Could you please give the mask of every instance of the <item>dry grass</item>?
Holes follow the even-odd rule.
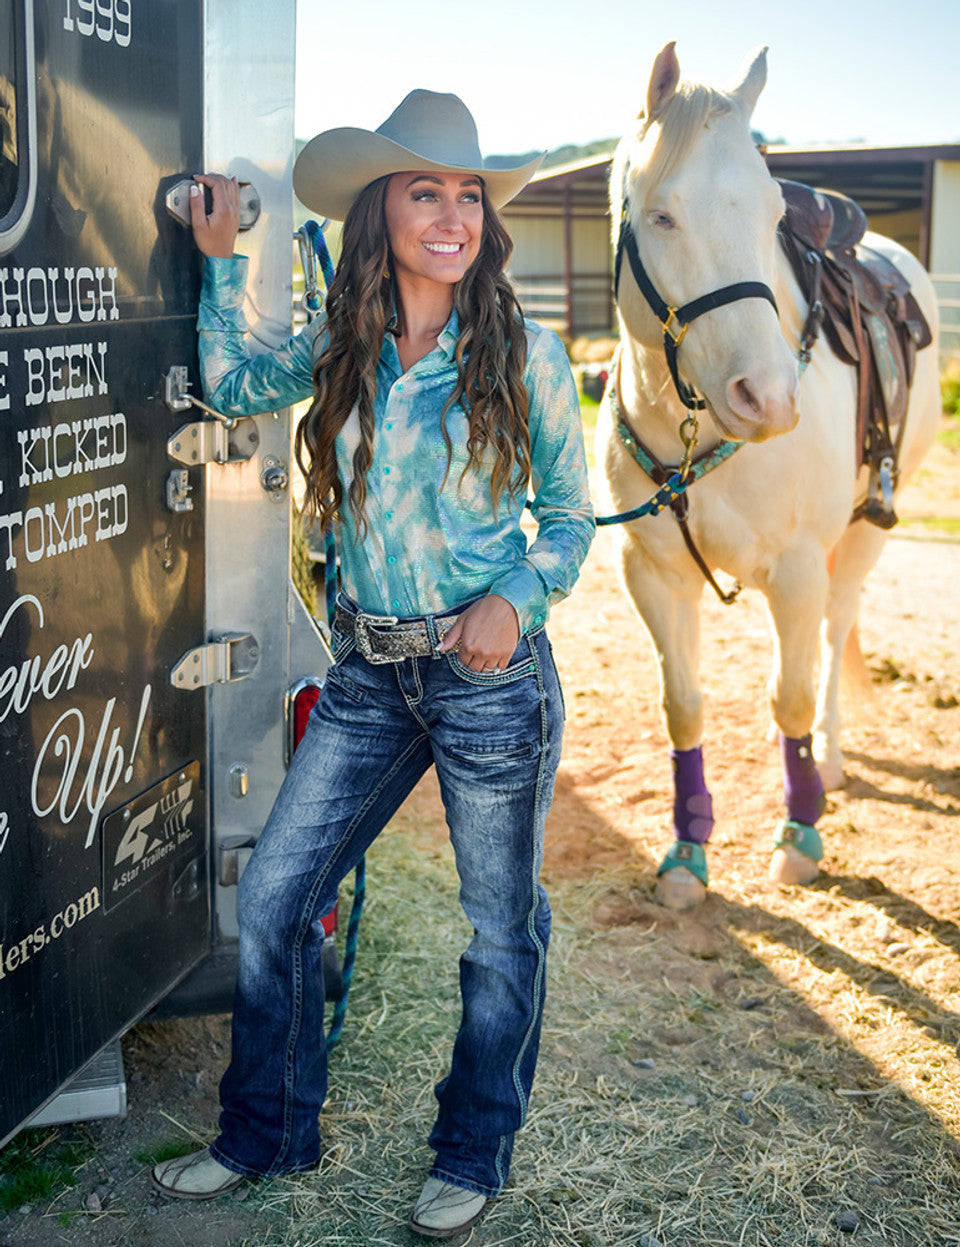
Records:
[[[545,1247],[803,1247],[853,1241],[857,1246],[946,1247],[960,1242],[960,1109],[945,1040],[917,1032],[912,1050],[885,1052],[883,1067],[865,1053],[873,1036],[902,1022],[895,999],[868,992],[839,952],[834,965],[815,938],[796,948],[777,917],[716,896],[709,904],[720,941],[695,957],[651,920],[631,878],[606,876],[556,889],[551,985],[538,1078],[529,1120],[518,1140],[511,1183],[464,1242]],[[433,1117],[432,1082],[443,1073],[457,1019],[456,954],[468,936],[456,903],[456,881],[449,855],[402,818],[371,854],[372,902],[364,924],[359,968],[344,1041],[331,1063],[331,1097],[322,1121],[328,1152],[319,1172],[259,1187],[251,1199],[279,1214],[277,1234],[257,1247],[313,1247],[317,1244],[413,1244],[404,1222],[431,1159],[424,1141]],[[631,925],[597,926],[600,916],[633,903],[640,904]],[[844,1234],[836,1217],[855,1211],[859,1228]],[[952,1086],[919,1081],[918,1063]],[[825,1023],[814,1003],[820,995],[835,1016]]]

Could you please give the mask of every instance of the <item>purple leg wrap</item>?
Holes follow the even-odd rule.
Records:
[[[701,747],[683,751],[671,750],[675,789],[674,808],[674,831],[676,839],[704,845],[708,842],[714,824],[711,797],[705,782]]]
[[[812,736],[809,734],[801,738],[789,738],[780,733],[784,770],[784,794],[789,820],[813,826],[825,809],[825,792],[812,753]]]

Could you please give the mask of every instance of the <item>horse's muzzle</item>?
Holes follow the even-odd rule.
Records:
[[[726,435],[747,441],[764,441],[788,432],[795,427],[798,419],[798,382],[795,374],[787,376],[780,372],[755,371],[729,380],[726,387],[726,402],[729,412],[718,419]]]

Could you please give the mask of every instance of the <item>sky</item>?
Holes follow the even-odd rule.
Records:
[[[768,79],[751,124],[768,139],[800,144],[865,142],[881,146],[960,142],[960,8],[958,0],[790,0],[683,0],[637,3],[630,0],[472,0],[443,4],[419,0],[356,0],[336,7],[317,0],[299,0],[296,132],[302,139],[337,125],[375,129],[414,86],[457,93],[474,113],[484,155],[520,153],[620,136],[643,105],[654,56],[668,42],[675,39],[682,77],[722,87],[734,84],[751,53],[768,44]]]

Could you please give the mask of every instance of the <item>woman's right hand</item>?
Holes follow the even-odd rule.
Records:
[[[190,206],[193,235],[198,249],[206,256],[232,258],[240,222],[239,191],[237,179],[217,174],[197,174],[194,180],[201,185],[191,188]],[[205,198],[200,186],[210,187],[213,205],[209,214],[205,211]]]

